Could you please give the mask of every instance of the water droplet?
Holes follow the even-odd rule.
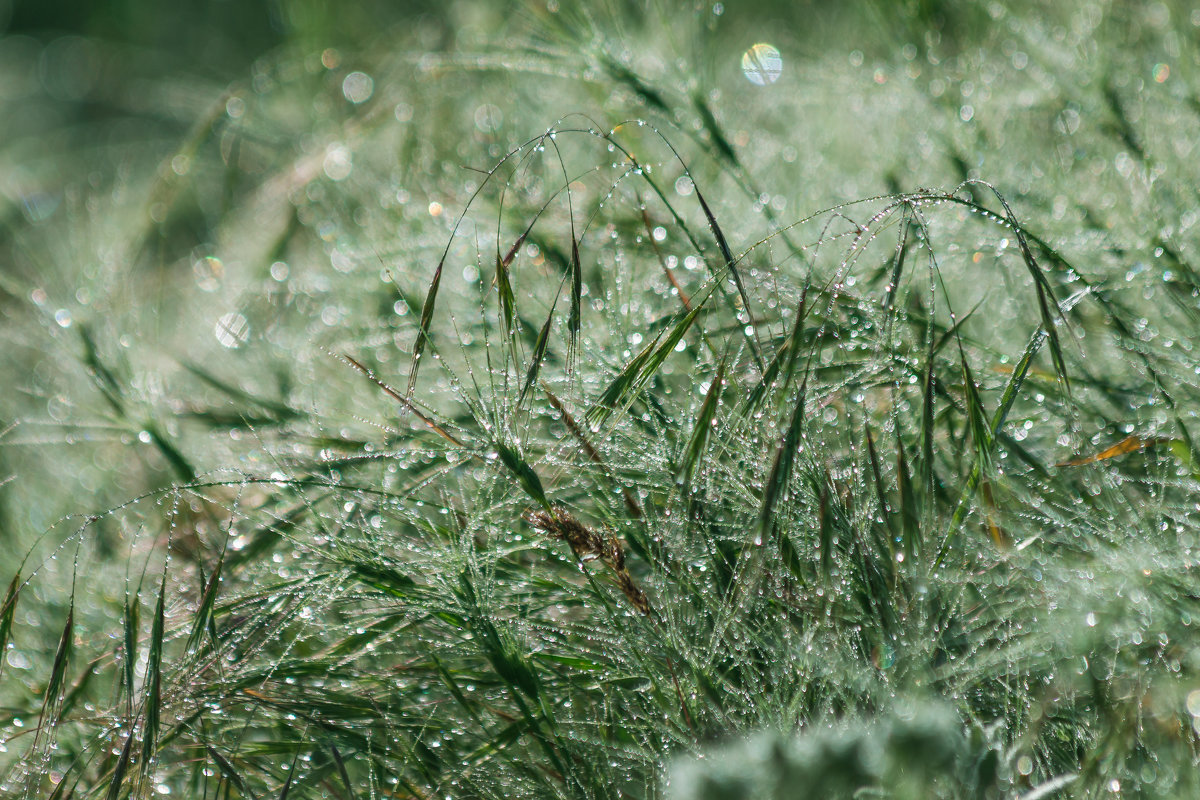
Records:
[[[323,165],[323,169],[327,177],[335,181],[340,181],[349,176],[353,168],[351,151],[343,145],[334,143],[327,150]]]
[[[778,50],[770,44],[760,43],[754,45],[742,55],[742,69],[745,76],[751,83],[761,86],[773,83],[779,79],[782,71],[782,59]]]
[[[486,103],[477,107],[474,113],[474,121],[477,128],[484,133],[495,133],[499,131],[503,123],[503,113],[501,109],[494,104]]]
[[[218,341],[222,346],[232,349],[238,348],[249,339],[249,325],[247,320],[241,313],[231,312],[222,316],[215,326],[214,333]]]
[[[1189,713],[1194,717],[1200,718],[1200,689],[1195,689],[1188,694],[1186,700],[1186,707]]]
[[[348,74],[343,80],[342,89],[345,98],[352,103],[360,104],[366,101],[372,96],[374,87],[373,79],[365,73],[356,71]]]

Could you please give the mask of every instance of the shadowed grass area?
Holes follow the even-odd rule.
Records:
[[[1183,6],[1156,4],[1143,13],[1087,2],[1035,16],[1026,5],[930,3],[676,11],[653,4],[560,4],[385,18],[355,46],[323,41],[295,4],[282,42],[231,85],[196,89],[176,127],[140,143],[121,131],[93,149],[20,139],[0,149],[5,164],[59,151],[67,168],[22,168],[5,182],[2,367],[13,389],[0,406],[0,522],[10,543],[0,625],[0,797],[789,797],[800,784],[834,797],[1184,797],[1196,794],[1200,682],[1196,416],[1199,400],[1194,160],[1196,16]],[[766,40],[783,54],[779,80],[741,74],[741,53]],[[170,75],[143,85],[179,99]]]

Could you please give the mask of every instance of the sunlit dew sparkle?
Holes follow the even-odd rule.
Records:
[[[343,80],[342,89],[344,97],[353,104],[360,104],[365,102],[373,95],[374,85],[373,79],[365,73],[356,71],[348,74]]]
[[[340,181],[349,176],[353,168],[352,156],[350,150],[342,144],[334,143],[328,147],[323,164],[323,170],[328,178],[334,181]]]
[[[214,328],[214,333],[219,343],[226,348],[236,349],[249,340],[249,325],[247,320],[241,313],[231,312],[224,315],[219,319]]]
[[[774,46],[764,43],[756,43],[743,54],[741,62],[743,73],[748,80],[755,85],[764,86],[773,83],[779,79],[782,71],[782,59],[780,53]]]

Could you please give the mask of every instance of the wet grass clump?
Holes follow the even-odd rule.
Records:
[[[799,786],[829,797],[1184,797],[1196,794],[1200,717],[1197,410],[1200,400],[1194,187],[1186,132],[1196,91],[1175,68],[1196,55],[1193,17],[1167,4],[1137,22],[1090,3],[1037,20],[1018,4],[897,12],[863,3],[900,41],[845,38],[865,18],[821,17],[814,39],[782,34],[768,48],[730,8],[675,17],[656,7],[582,13],[553,4],[513,21],[464,4],[453,20],[426,14],[357,52],[295,39],[185,113],[190,128],[130,156],[125,139],[79,163],[120,165],[85,182],[34,172],[2,245],[15,266],[0,298],[11,312],[2,367],[21,391],[5,402],[3,523],[13,539],[0,613],[3,797],[792,797]],[[525,38],[502,51],[486,37],[513,29]]]

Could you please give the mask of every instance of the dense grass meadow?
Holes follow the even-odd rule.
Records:
[[[1021,0],[671,3],[643,0],[416,3],[0,1],[0,798],[74,798],[597,798],[743,800],[763,798],[1200,798],[1200,6],[1191,3]]]

